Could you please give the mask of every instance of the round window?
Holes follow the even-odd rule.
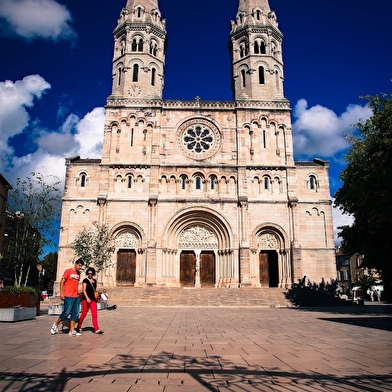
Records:
[[[205,159],[215,154],[219,148],[220,142],[220,134],[216,126],[210,122],[203,119],[194,119],[185,122],[181,126],[178,133],[178,143],[182,149],[185,155],[194,159]]]

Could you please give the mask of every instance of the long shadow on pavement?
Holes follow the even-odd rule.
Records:
[[[266,369],[262,368],[251,370],[238,368],[232,363],[232,370],[226,370],[231,366],[225,361],[225,370],[220,368],[220,356],[213,357],[210,368],[206,368],[206,364],[199,359],[187,356],[174,356],[169,352],[163,352],[153,357],[140,357],[128,355],[118,355],[109,362],[101,366],[95,366],[89,370],[83,369],[79,371],[68,371],[64,368],[61,372],[49,374],[1,372],[0,383],[2,392],[11,391],[24,392],[28,391],[41,392],[90,391],[103,390],[128,391],[134,388],[141,391],[160,391],[171,390],[169,385],[174,385],[182,390],[219,392],[242,391],[323,391],[328,390],[373,392],[392,390],[392,374],[379,375],[375,374],[359,374],[348,377],[342,377],[314,372],[291,372],[283,371],[278,368]],[[185,377],[191,377],[194,386],[188,388],[184,382]],[[153,378],[155,385],[150,385]]]

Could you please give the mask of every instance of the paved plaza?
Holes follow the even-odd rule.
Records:
[[[229,392],[264,391],[392,391],[392,306],[384,304],[304,309],[260,307],[139,307],[118,303],[115,311],[99,310],[100,327],[106,332],[102,335],[95,335],[91,328],[91,316],[86,317],[82,336],[70,337],[66,329],[52,336],[49,329],[58,316],[48,315],[43,304],[42,314],[34,320],[11,323],[1,323],[0,391],[101,392],[141,391],[146,392],[193,392],[210,391]]]

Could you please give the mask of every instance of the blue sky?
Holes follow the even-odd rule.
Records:
[[[100,158],[104,118],[104,106],[111,89],[111,63],[113,52],[113,30],[120,12],[127,0],[96,1],[66,0],[0,0],[0,171],[10,183],[32,171],[56,175],[63,180],[65,172],[65,158],[76,155],[86,158]],[[392,14],[392,1],[386,0],[361,1],[355,0],[270,0],[270,6],[276,13],[280,28],[284,35],[283,46],[285,96],[290,100],[293,111],[292,116],[295,160],[311,160],[316,157],[330,161],[330,173],[331,197],[340,186],[339,174],[344,167],[343,155],[347,147],[343,134],[353,133],[352,124],[371,115],[360,96],[391,92],[392,64],[392,31],[390,18]],[[234,20],[238,7],[238,0],[201,0],[186,3],[175,0],[159,0],[160,11],[167,23],[168,37],[164,99],[193,99],[198,96],[205,100],[231,100],[230,79],[230,58],[228,47],[230,20]],[[336,211],[334,221],[335,227],[348,220]]]

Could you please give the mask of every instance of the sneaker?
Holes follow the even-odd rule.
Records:
[[[69,335],[72,336],[81,336],[81,333],[80,333],[76,331],[69,332]]]
[[[51,328],[51,334],[53,335],[58,333],[58,328],[55,323],[54,323]]]

